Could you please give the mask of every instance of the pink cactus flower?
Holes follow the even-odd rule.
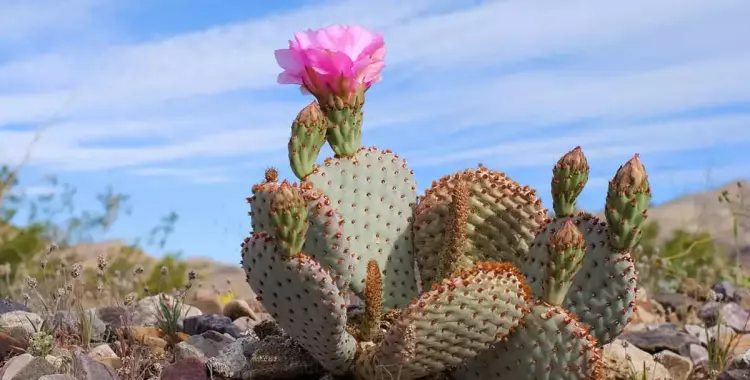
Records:
[[[380,80],[386,52],[383,36],[379,33],[369,31],[361,26],[348,26],[334,25],[321,29],[294,33],[294,39],[289,41],[289,48],[274,51],[278,63],[284,70],[278,77],[278,84],[299,84],[303,94],[313,94],[319,101],[323,107],[337,99],[347,103],[365,92],[374,83]]]

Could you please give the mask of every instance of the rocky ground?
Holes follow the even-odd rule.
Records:
[[[167,380],[251,379],[315,379],[328,378],[325,372],[306,352],[285,336],[269,316],[261,311],[257,303],[235,300],[222,307],[215,299],[193,298],[184,305],[176,337],[169,339],[156,327],[157,295],[142,299],[129,307],[101,307],[88,310],[92,324],[91,343],[87,349],[60,340],[44,358],[28,352],[28,341],[45,318],[28,310],[24,305],[8,300],[0,302],[0,351],[4,364],[0,370],[0,380],[66,380],[160,379]],[[684,281],[678,293],[639,294],[637,311],[634,319],[619,338],[603,348],[605,379],[643,379],[639,373],[646,368],[646,379],[658,380],[750,379],[750,289],[737,288],[725,282],[715,284],[711,289],[691,281]],[[75,329],[75,316],[62,311],[50,319],[59,322],[58,336]],[[726,358],[726,368],[719,371],[717,361]],[[722,353],[717,348],[728,347],[728,352]]]

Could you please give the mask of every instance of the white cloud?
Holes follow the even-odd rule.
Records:
[[[68,29],[80,27],[82,23],[89,22],[100,0],[3,0],[0,4],[0,41],[13,42],[40,35],[57,32]]]
[[[743,0],[682,0],[611,2],[575,0],[561,4],[545,1],[485,1],[469,7],[469,2],[442,0],[392,1],[347,1],[323,4],[268,17],[135,44],[93,49],[83,46],[8,62],[0,66],[0,81],[9,87],[0,89],[0,125],[16,123],[50,124],[33,155],[33,164],[79,170],[96,170],[127,166],[156,165],[192,158],[248,157],[259,152],[283,154],[290,121],[306,100],[290,86],[276,88],[273,50],[284,46],[293,31],[335,23],[359,23],[384,32],[389,48],[385,81],[374,86],[366,110],[367,134],[372,138],[390,136],[394,126],[432,147],[442,146],[440,154],[397,139],[410,153],[400,150],[414,165],[433,166],[462,161],[496,161],[504,167],[546,165],[572,146],[582,144],[590,157],[617,157],[637,151],[645,154],[675,152],[750,140],[746,126],[750,116],[644,123],[642,119],[661,118],[689,110],[750,101],[750,53],[744,37],[750,33],[747,19],[750,3]],[[18,158],[34,134],[27,131],[0,130],[0,144],[6,159]],[[571,131],[549,129],[558,124],[583,120],[593,120],[592,126]],[[150,171],[175,176],[177,172]]]
[[[206,183],[229,182],[234,181],[231,177],[224,173],[224,169],[219,167],[187,168],[161,167],[145,167],[130,170],[129,173],[140,176],[155,177],[169,177],[186,179],[195,183]]]
[[[655,184],[671,188],[676,188],[680,186],[685,186],[704,185],[708,187],[714,187],[725,184],[730,181],[750,176],[750,169],[747,164],[737,164],[735,165],[726,165],[713,168],[709,167],[698,169],[678,169],[653,172],[649,172],[649,181],[652,185]],[[598,177],[590,178],[587,184],[587,188],[598,187],[606,187],[613,176],[608,177]]]
[[[433,148],[431,156],[424,152],[411,154],[423,158],[410,161],[412,167],[445,165],[453,163],[483,160],[486,165],[491,166],[498,164],[505,168],[513,168],[546,165],[557,160],[561,155],[576,146],[581,146],[589,159],[594,160],[629,156],[634,153],[647,154],[674,152],[718,146],[730,143],[750,142],[750,115],[740,116],[720,116],[702,119],[638,124],[622,124],[596,130],[587,130],[570,133],[563,131],[550,137],[529,138],[519,141],[507,142],[475,149],[467,149],[451,152],[449,146],[436,153]]]

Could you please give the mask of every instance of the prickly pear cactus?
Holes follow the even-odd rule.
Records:
[[[631,231],[639,231],[645,218],[650,196],[645,170],[636,157],[620,168],[610,184],[609,194],[616,194],[607,198],[605,210],[614,209],[623,211],[611,218],[619,228],[610,228],[607,223],[590,214],[583,212],[558,215],[543,227],[537,236],[524,262],[520,267],[530,285],[535,296],[539,297],[547,292],[549,275],[548,271],[553,265],[549,251],[550,238],[567,223],[573,223],[583,236],[587,248],[568,288],[561,305],[578,316],[580,320],[592,327],[592,334],[600,344],[610,343],[623,330],[634,310],[637,285],[636,270],[629,250],[638,236]],[[554,170],[553,189],[554,210],[573,212],[576,197],[584,185],[588,171],[582,151],[577,147],[561,159]],[[585,170],[586,176],[564,167],[571,162],[577,163],[580,172]],[[630,180],[629,186],[622,186],[623,178]],[[554,186],[567,181],[568,186]],[[617,217],[624,218],[630,216],[627,220],[617,221]],[[570,180],[574,174],[578,180]],[[621,229],[620,225],[628,225]]]
[[[243,267],[247,274],[249,283],[266,309],[286,332],[302,346],[328,370],[340,374],[347,373],[356,350],[356,341],[345,329],[347,320],[345,299],[335,284],[329,272],[316,261],[303,253],[288,255],[273,237],[261,232],[248,238],[243,242]]]
[[[414,233],[415,251],[423,287],[428,288],[432,283],[439,282],[447,270],[443,255],[438,254],[446,245],[446,240],[460,234],[461,255],[451,261],[452,269],[464,269],[479,261],[508,261],[518,266],[523,260],[538,230],[545,222],[547,214],[534,190],[520,185],[502,173],[479,167],[443,177],[425,191],[415,212]],[[457,203],[455,197],[457,187],[466,187]],[[455,206],[465,207],[466,213],[457,215]],[[463,218],[459,223],[455,223],[456,216]]]
[[[307,218],[309,225],[302,250],[320,262],[323,267],[334,269],[332,275],[340,289],[346,289],[349,285],[355,270],[355,257],[349,248],[350,244],[343,230],[344,221],[336,209],[332,207],[330,199],[320,190],[308,185],[303,188],[296,184],[291,184],[291,189],[299,193],[306,202]],[[271,210],[273,201],[281,186],[278,182],[278,172],[272,168],[266,171],[264,182],[253,186],[253,196],[247,200],[251,208],[250,214],[252,218],[253,232],[258,233],[264,232],[273,234],[272,227],[273,223]]]
[[[388,374],[395,378],[412,379],[439,372],[450,366],[455,366],[485,350],[493,343],[507,336],[519,323],[527,309],[530,292],[520,272],[509,263],[477,263],[472,269],[455,274],[423,295],[408,308],[380,344],[365,352],[357,362],[357,371],[362,378],[373,379],[387,378]]]
[[[359,295],[363,294],[367,263],[372,259],[377,262],[383,274],[383,307],[405,307],[417,294],[412,237],[412,215],[416,200],[416,183],[405,161],[390,151],[373,148],[361,148],[354,156],[326,159],[322,165],[317,166],[307,178],[312,185],[325,193],[332,205],[344,217],[343,232],[347,237],[350,251],[356,256],[356,266],[350,287]]]
[[[255,375],[271,378],[316,371],[315,365],[284,366],[282,361],[303,358],[302,348],[330,373],[366,380],[396,379],[407,380],[451,374],[459,380],[480,379],[602,380],[600,346],[611,341],[624,329],[634,308],[636,274],[630,251],[639,243],[651,196],[646,172],[637,155],[620,168],[611,182],[604,202],[606,223],[576,208],[576,200],[589,178],[589,165],[579,146],[566,154],[554,165],[551,186],[555,216],[551,218],[532,188],[522,186],[504,174],[481,166],[442,177],[417,199],[415,178],[405,161],[391,151],[360,147],[365,93],[378,78],[385,50],[375,46],[360,55],[363,66],[342,74],[308,66],[313,60],[295,61],[316,49],[300,49],[300,41],[290,41],[290,48],[276,53],[286,71],[279,80],[294,81],[317,99],[296,116],[289,145],[289,165],[301,184],[279,183],[277,170],[267,170],[264,182],[254,186],[250,203],[253,233],[242,244],[243,267],[260,302],[294,342],[283,341],[287,336],[264,336],[264,346],[250,362],[259,364]],[[341,51],[323,50],[315,58],[332,66],[348,63]],[[334,26],[327,33],[308,31],[305,38],[327,38],[321,46],[333,43],[328,33],[349,34],[349,28]],[[322,144],[326,142],[337,155],[314,165]],[[362,299],[364,307],[348,308],[347,301],[350,289]],[[370,34],[354,26],[351,42]],[[351,76],[355,71],[372,64],[372,71]],[[346,47],[347,57],[360,46],[354,42]]]
[[[552,306],[541,301],[536,301],[519,326],[508,339],[497,343],[490,349],[483,352],[456,371],[455,380],[507,379],[512,380],[598,380],[603,379],[601,363],[601,352],[596,341],[589,333],[589,327],[578,321],[574,315],[560,307]]]

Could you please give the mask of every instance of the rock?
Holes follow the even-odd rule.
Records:
[[[55,369],[55,373],[63,372],[65,371],[61,371],[64,369],[65,361],[63,358],[52,355],[46,355],[45,358]]]
[[[260,342],[254,337],[243,337],[232,342],[216,356],[208,359],[207,363],[207,367],[214,375],[218,375],[234,379],[241,379],[249,377],[250,365],[248,358],[252,355]]]
[[[317,361],[305,350],[289,337],[283,336],[270,336],[259,343],[250,360],[250,377],[254,380],[280,380],[306,378],[318,378],[326,372]]]
[[[115,370],[107,365],[96,361],[87,355],[82,350],[78,349],[74,352],[74,377],[79,380],[120,380]]]
[[[183,321],[183,331],[190,335],[199,335],[207,331],[216,331],[223,334],[225,333],[237,338],[241,336],[242,332],[237,326],[233,324],[232,320],[228,317],[220,315],[209,314],[189,317]]]
[[[738,303],[730,303],[722,304],[715,302],[710,302],[703,305],[697,315],[708,325],[712,326],[718,323],[722,323],[732,328],[736,331],[745,333],[750,332],[750,313],[742,308]]]
[[[735,357],[734,357],[725,370],[715,378],[718,380],[743,380],[750,379],[750,351],[747,351]]]
[[[30,312],[29,308],[25,305],[21,303],[12,300],[6,299],[0,299],[0,315],[11,312],[18,311]]]
[[[691,278],[685,278],[680,284],[678,288],[678,293],[684,294],[696,300],[701,301],[711,301],[711,296],[712,290],[707,286],[703,284],[695,279]]]
[[[0,315],[0,326],[13,337],[20,340],[27,341],[32,337],[36,330],[42,326],[43,321],[41,317],[34,313],[23,311],[12,311]]]
[[[195,357],[205,359],[216,356],[224,349],[235,340],[218,332],[209,330],[200,335],[196,335],[191,337],[185,341],[178,344],[174,347],[175,360],[182,360]]]
[[[670,350],[674,352],[680,352],[680,349],[691,344],[700,344],[699,339],[687,333],[677,330],[675,326],[671,325],[662,325],[649,331],[625,331],[619,337],[619,339],[627,341],[639,348],[650,353],[654,353],[665,350]]]
[[[658,363],[662,364],[668,371],[672,377],[673,380],[687,380],[693,369],[693,364],[689,359],[670,351],[662,351],[654,355],[654,360]]]
[[[39,378],[38,380],[77,380],[72,375],[66,374],[53,374],[51,375],[46,375]]]
[[[10,374],[6,371],[3,375],[3,380],[9,379],[16,380],[38,380],[41,376],[55,374],[56,368],[44,358],[40,357],[35,357],[30,361],[19,371],[10,377],[6,377]]]
[[[161,374],[161,380],[210,380],[206,367],[205,361],[206,360],[194,357],[181,360],[169,365],[165,366]]]
[[[708,345],[709,340],[713,340],[718,338],[719,342],[728,342],[737,335],[732,328],[722,324],[709,327],[705,327],[696,325],[685,325],[684,329],[689,334],[696,337],[704,346]]]
[[[18,356],[12,358],[5,364],[0,372],[2,372],[2,376],[0,376],[0,380],[10,380],[18,373],[35,358],[30,354],[25,353]]]
[[[716,378],[716,380],[746,380],[750,379],[750,372],[743,370],[728,369],[719,374]]]
[[[635,301],[636,308],[632,316],[632,321],[627,325],[636,324],[656,324],[665,322],[666,313],[662,305],[650,298],[646,290],[642,288],[638,288]]]
[[[652,298],[657,302],[662,305],[665,309],[673,312],[679,310],[677,309],[684,308],[690,306],[697,308],[700,308],[700,303],[690,297],[683,294],[677,293],[664,292],[660,292],[655,294]]]
[[[727,281],[721,281],[714,284],[711,289],[715,292],[717,296],[719,301],[726,302],[740,302],[741,298],[735,286],[731,282]]]
[[[730,343],[734,346],[732,352],[733,356],[743,355],[743,353],[747,352],[750,348],[750,334],[741,334],[743,335],[735,336],[733,341]],[[721,341],[720,345],[725,346],[731,342],[725,339]]]
[[[118,357],[112,348],[107,344],[102,344],[95,347],[87,354],[93,358],[110,357]]]
[[[249,317],[242,317],[237,319],[232,322],[239,330],[239,331],[244,332],[250,330],[251,330],[260,322]]]
[[[48,323],[52,323],[61,331],[71,335],[77,335],[80,330],[79,323],[79,316],[77,312],[63,311],[59,311],[52,317],[47,319]],[[108,338],[108,333],[106,324],[99,318],[95,310],[90,309],[85,311],[89,323],[91,327],[91,342],[105,342]]]
[[[3,331],[0,331],[0,361],[3,361],[10,356],[19,354],[25,351],[28,347],[27,340],[20,340]]]
[[[689,344],[688,346],[684,347],[679,351],[678,350],[679,354],[690,359],[694,366],[695,367],[702,366],[708,363],[709,355],[708,350],[700,344]]]
[[[237,299],[233,299],[223,306],[223,315],[229,317],[233,321],[241,317],[249,317],[253,319],[258,320],[259,318],[246,301]]]
[[[115,330],[127,325],[134,325],[131,314],[124,307],[116,306],[106,306],[104,307],[95,308],[94,311],[98,318],[107,326],[111,327],[111,329]]]
[[[97,357],[93,359],[100,363],[104,364],[110,367],[115,370],[122,368],[123,364],[123,362],[121,358],[117,357]]]
[[[663,365],[654,361],[653,356],[629,343],[618,338],[612,342],[603,346],[603,371],[605,380],[628,380],[633,379],[634,372],[638,374],[635,378],[641,380],[642,371],[645,369],[646,380],[662,380],[671,379],[671,375]]]
[[[126,330],[127,333],[138,342],[148,348],[152,355],[156,356],[160,356],[164,354],[168,343],[163,334],[157,327],[131,327]]]

